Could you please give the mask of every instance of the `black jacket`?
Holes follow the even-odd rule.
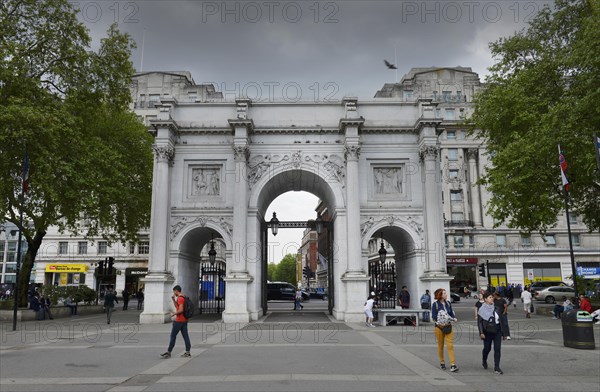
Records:
[[[484,330],[483,325],[484,320],[479,314],[478,316],[478,326],[479,334],[484,334]],[[503,327],[501,315],[495,310],[496,314],[497,312],[499,317],[497,325],[496,326],[500,328],[498,332],[499,333],[502,335],[503,335]]]

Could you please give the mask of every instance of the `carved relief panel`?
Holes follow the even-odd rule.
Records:
[[[406,164],[403,162],[382,162],[371,162],[370,166],[369,193],[369,198],[375,200],[410,200],[410,187]]]

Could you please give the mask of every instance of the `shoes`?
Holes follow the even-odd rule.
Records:
[[[503,373],[503,372],[500,368],[496,368],[494,371],[495,374],[498,375],[502,375]]]
[[[507,336],[507,340],[511,340],[511,337],[509,336]]]
[[[526,318],[531,318],[530,314],[528,312],[526,315]]]
[[[180,356],[182,357],[191,357],[191,356],[190,352],[185,352],[185,353]]]
[[[599,325],[600,325],[600,321],[599,321],[594,324]]]
[[[171,357],[171,354],[168,352],[166,352],[160,355],[163,359],[167,359]]]
[[[488,366],[487,361],[482,361],[482,366],[484,369],[488,369]]]
[[[455,365],[451,365],[450,372],[458,372],[459,370],[457,366]]]
[[[371,324],[369,324],[369,327],[373,328],[377,327],[375,325]]]
[[[446,370],[446,367],[444,363],[442,363],[441,362],[440,367],[442,370]]]
[[[559,319],[556,317],[552,317],[553,320]]]
[[[110,324],[110,320],[109,321],[108,319],[107,324]]]

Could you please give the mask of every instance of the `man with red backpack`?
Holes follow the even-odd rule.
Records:
[[[176,310],[170,313],[173,320],[169,346],[167,352],[160,354],[162,358],[166,359],[171,357],[171,353],[175,345],[177,335],[181,331],[185,344],[185,352],[181,357],[191,357],[190,351],[191,349],[191,344],[188,332],[188,318],[185,316],[190,314],[190,309],[186,309],[186,302],[189,306],[190,301],[181,292],[181,287],[177,285],[172,288],[174,294],[171,298]]]

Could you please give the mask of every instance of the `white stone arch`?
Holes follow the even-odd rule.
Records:
[[[334,218],[334,243],[345,244],[347,237],[345,219],[345,201],[343,183],[328,177],[326,172],[318,166],[303,162],[296,165],[284,165],[274,168],[254,183],[249,193],[248,233],[247,242],[260,242],[261,224],[263,219],[269,220],[271,218],[264,216],[268,207],[275,198],[289,191],[304,191],[312,193],[318,197],[326,204]],[[252,318],[259,317],[263,312],[261,291],[264,277],[261,268],[265,260],[261,260],[262,263],[248,263],[248,272],[255,278],[249,285],[249,309]],[[346,267],[335,263],[333,271],[335,296],[334,313],[340,306],[338,301],[342,297],[338,292],[342,286],[340,282],[340,277]],[[346,260],[345,246],[339,247],[334,246],[334,260]],[[342,219],[337,218],[340,210],[344,211]],[[279,214],[279,219],[286,220],[285,214]],[[251,217],[254,223],[250,223]]]
[[[271,202],[278,196],[289,191],[305,191],[313,194],[320,198],[331,208],[334,210],[345,208],[345,193],[342,183],[330,177],[327,171],[325,171],[321,165],[310,164],[303,162],[295,166],[290,164],[277,166],[272,168],[255,183],[252,186],[249,195],[249,209],[256,209],[262,216]]]
[[[177,251],[181,248],[181,244],[188,234],[198,229],[209,229],[207,232],[211,230],[218,232],[225,244],[225,249],[232,249],[232,242],[233,244],[232,236],[218,223],[214,221],[210,220],[206,220],[205,223],[199,222],[193,222],[189,223],[180,230],[174,237],[171,241],[171,249]],[[209,235],[207,241],[203,241],[202,237],[199,242],[207,243],[211,239]],[[215,220],[218,218],[214,218]]]
[[[391,225],[385,217],[381,217],[381,221],[376,221],[372,224],[371,228],[366,231],[363,235],[361,241],[361,249],[363,252],[368,251],[369,240],[374,237],[378,237],[377,233],[383,231],[387,228],[394,227],[401,229],[409,236],[416,248],[417,247],[422,247],[423,243],[423,238],[416,230],[409,226],[406,222],[400,221],[395,218]]]

